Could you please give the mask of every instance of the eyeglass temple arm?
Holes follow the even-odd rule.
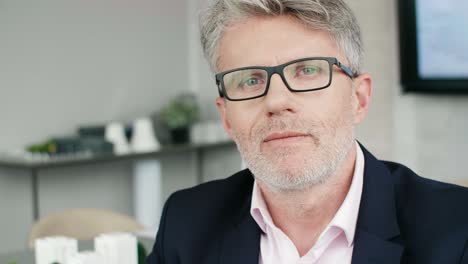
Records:
[[[354,78],[355,76],[355,74],[353,74],[352,70],[346,66],[344,65],[339,61],[336,62],[336,63],[338,66],[339,67],[351,78]]]
[[[220,80],[217,80],[219,79],[215,77],[215,82],[218,89],[219,96],[223,98],[224,96],[224,95],[220,86],[221,84]]]

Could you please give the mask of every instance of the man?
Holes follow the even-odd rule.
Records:
[[[154,249],[148,260],[149,264],[176,263],[325,263],[329,264],[392,263],[428,264],[433,263],[468,263],[468,209],[463,205],[468,199],[468,189],[421,178],[405,167],[395,163],[379,161],[355,141],[354,128],[366,117],[372,92],[371,75],[362,72],[362,46],[359,26],[347,5],[341,0],[217,0],[202,15],[201,39],[205,54],[215,72],[220,97],[215,100],[225,128],[235,142],[248,168],[224,180],[207,183],[194,188],[177,192],[169,198],[165,205]]]

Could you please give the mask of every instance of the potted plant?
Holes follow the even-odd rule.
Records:
[[[171,101],[170,101],[168,105],[161,109],[160,114],[161,119],[170,132],[171,138],[173,143],[188,143],[190,136],[190,126],[198,120],[199,116],[199,107],[195,96],[191,94],[184,94],[178,96]]]

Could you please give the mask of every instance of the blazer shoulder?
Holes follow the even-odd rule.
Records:
[[[164,244],[164,251],[167,259],[176,256],[180,256],[180,249],[188,250],[195,254],[190,256],[197,259],[203,250],[199,248],[202,244],[204,249],[212,247],[217,247],[222,235],[226,230],[243,211],[251,195],[253,184],[253,180],[252,176],[248,170],[243,170],[225,179],[212,181],[200,185],[175,192],[166,201],[158,234],[162,238],[156,244]]]
[[[422,177],[417,174],[409,168],[404,165],[395,162],[387,161],[382,161],[396,181],[397,185],[403,185],[409,188],[414,188],[419,189],[423,191],[429,192],[433,192],[444,191],[443,195],[446,192],[452,192],[467,196],[468,198],[468,188],[454,184],[439,181]]]
[[[234,207],[241,204],[247,198],[251,196],[253,185],[253,176],[248,169],[246,169],[236,173],[225,179],[211,181],[189,188],[177,191],[171,195],[168,201],[170,200],[171,206],[183,210],[188,209],[205,210],[211,210],[217,207],[231,206]]]
[[[227,228],[233,220],[234,216],[238,215],[252,192],[253,178],[248,169],[237,173],[225,179],[208,182],[194,187],[178,191],[170,195],[165,203],[153,252],[148,259],[148,263],[155,263],[159,260],[163,263],[207,263],[204,258],[207,251],[214,252],[219,250],[220,242]],[[216,255],[207,254],[212,257]]]
[[[434,228],[439,230],[460,229],[467,230],[468,224],[468,210],[466,210],[466,204],[468,201],[468,188],[456,185],[425,178],[418,175],[410,169],[403,165],[393,162],[384,161],[384,162],[395,182],[395,190],[397,207],[401,214],[401,218],[416,219],[420,223],[424,222],[427,226],[439,226]]]
[[[458,263],[467,249],[468,241],[468,211],[465,206],[468,201],[468,188],[421,177],[405,166],[394,162],[384,162],[395,184],[394,189],[398,223],[402,238],[405,242],[407,258],[413,260],[408,263]]]

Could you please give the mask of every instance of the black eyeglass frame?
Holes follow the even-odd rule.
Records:
[[[333,73],[333,65],[337,65],[344,73],[352,79],[357,76],[357,74],[353,74],[352,70],[348,67],[342,64],[337,58],[333,57],[308,57],[291,61],[280,65],[274,66],[254,66],[244,67],[233,69],[226,71],[218,73],[215,76],[216,83],[220,97],[224,97],[231,101],[241,101],[259,98],[264,96],[267,94],[270,87],[270,82],[272,75],[276,73],[279,74],[284,83],[288,89],[292,92],[306,92],[320,90],[324,89],[330,86],[332,82]],[[284,68],[292,64],[303,61],[307,61],[308,60],[318,60],[327,61],[329,64],[329,73],[330,71],[329,82],[325,86],[311,89],[299,90],[292,89],[289,85],[284,75]],[[248,70],[250,69],[256,69],[263,70],[267,72],[267,82],[265,90],[262,94],[255,96],[246,98],[236,99],[230,98],[227,93],[225,88],[223,79],[225,75],[236,71],[243,70]]]

